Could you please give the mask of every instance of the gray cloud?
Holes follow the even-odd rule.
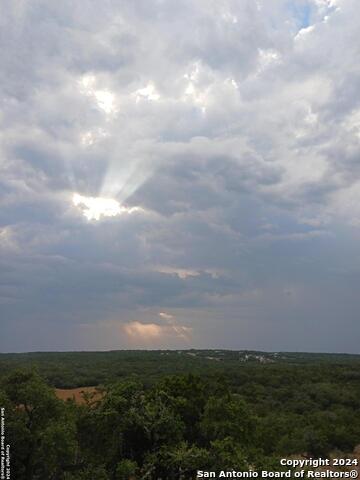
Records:
[[[83,0],[79,3],[13,0],[4,2],[0,25],[1,50],[0,181],[0,292],[1,350],[98,349],[136,347],[214,347],[357,352],[360,260],[357,247],[360,221],[360,184],[358,162],[360,150],[359,70],[357,60],[359,52],[357,6],[356,0],[242,0],[165,2],[161,0],[125,2]],[[90,197],[111,197],[126,207],[142,207],[137,212],[88,221],[71,200],[74,193]]]

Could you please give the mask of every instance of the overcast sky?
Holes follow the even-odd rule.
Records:
[[[121,349],[126,348],[214,348],[344,352],[360,353],[360,247],[360,19],[357,0],[78,0],[2,0],[0,15],[0,142],[0,351]]]

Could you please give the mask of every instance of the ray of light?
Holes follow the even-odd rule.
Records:
[[[145,161],[139,160],[134,160],[120,166],[117,162],[110,163],[108,170],[104,178],[101,190],[99,196],[112,198],[116,197],[120,203],[124,203],[149,177],[154,171],[146,167]]]
[[[154,172],[153,164],[148,157],[148,145],[141,142],[125,141],[120,144],[121,157],[112,155],[106,157],[108,165],[100,187],[96,192],[92,192],[93,197],[74,193],[73,203],[82,210],[83,214],[90,220],[96,220],[103,216],[114,216],[131,212],[123,205],[127,200]],[[91,99],[105,114],[103,120],[105,124],[84,132],[80,136],[80,143],[83,149],[91,147],[98,141],[111,135],[112,126],[117,117],[118,96],[108,89],[106,85],[102,85],[100,80],[95,74],[86,74],[81,77],[78,82],[80,92]],[[155,101],[161,99],[154,85],[150,82],[146,87],[137,90],[133,96],[137,103],[142,100]],[[79,188],[73,185],[73,191],[78,192]]]

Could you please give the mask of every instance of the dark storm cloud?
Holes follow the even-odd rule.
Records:
[[[209,347],[357,351],[359,299],[357,295],[360,267],[357,245],[360,221],[360,188],[358,162],[360,151],[359,69],[356,61],[359,52],[357,6],[354,0],[232,1],[167,2],[162,0],[126,2],[83,0],[79,3],[13,0],[4,2],[0,22],[1,60],[0,294],[1,350],[147,347],[146,335],[156,328],[158,342],[151,347]],[[137,212],[88,221],[72,201],[72,195],[114,197],[127,207],[140,206]]]

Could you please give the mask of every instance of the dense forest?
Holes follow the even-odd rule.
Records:
[[[326,457],[335,452],[350,453],[360,442],[360,360],[359,356],[216,351],[193,351],[176,352],[107,352],[10,354],[0,355],[0,403],[6,413],[6,441],[11,447],[11,478],[19,480],[54,480],[187,479],[196,478],[197,470],[280,470],[279,461],[281,457],[301,456]],[[56,397],[55,387],[91,386],[98,386],[99,394],[88,393],[80,404],[72,400],[63,401]]]

